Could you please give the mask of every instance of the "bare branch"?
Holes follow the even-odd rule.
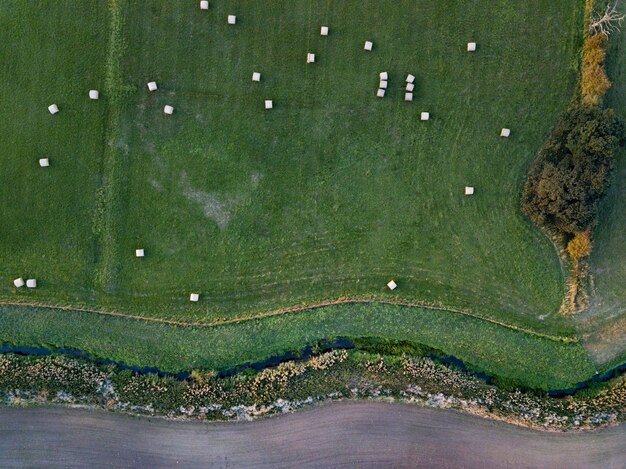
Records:
[[[612,4],[609,3],[603,13],[596,13],[592,15],[589,27],[589,32],[592,34],[602,34],[608,37],[611,33],[620,31],[622,23],[626,16],[625,14],[621,14],[618,8],[619,0],[617,0]]]

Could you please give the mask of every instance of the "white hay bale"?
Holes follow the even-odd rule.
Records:
[[[203,10],[208,10],[209,8],[209,1],[207,0],[201,0],[200,3],[200,9]]]
[[[136,255],[136,257],[144,257],[145,255],[144,249],[140,248],[141,249],[136,249],[135,253]]]
[[[321,36],[328,36],[329,32],[329,28],[326,26],[321,26],[320,32]]]
[[[235,25],[236,23],[236,16],[234,15],[228,15],[228,17],[227,21],[229,25]]]
[[[156,91],[158,89],[157,85],[158,84],[154,81],[147,83],[148,90],[152,92],[152,91]]]
[[[258,72],[253,72],[252,77],[252,81],[259,82],[260,82],[261,78],[261,74]]]
[[[364,48],[364,50],[371,51],[373,47],[373,43],[370,41],[365,41]]]
[[[165,105],[164,108],[164,113],[167,115],[172,115],[174,111],[174,108],[170,105]]]
[[[429,112],[421,112],[420,119],[422,121],[428,121],[430,117],[430,116]]]
[[[473,195],[474,193],[474,187],[468,186],[466,186],[464,192],[465,195],[468,196]]]
[[[408,74],[406,80],[406,82],[411,84],[414,83],[415,79],[415,76],[411,74]]]
[[[265,100],[265,109],[268,110],[273,108],[273,101],[271,100]]]
[[[89,93],[89,98],[93,100],[98,100],[99,98],[99,91],[97,90],[90,90]]]
[[[199,300],[199,294],[195,293],[191,293],[190,296],[190,301],[193,302],[198,302]]]
[[[414,84],[412,83],[407,83],[406,87],[406,91],[409,92],[413,92],[414,88]]]
[[[25,282],[24,281],[22,277],[18,278],[13,281],[14,285],[16,288],[20,288],[24,286]]]
[[[387,89],[388,82],[387,81],[381,80],[379,83],[379,88],[383,89]]]
[[[378,89],[377,93],[377,97],[382,98],[386,95],[385,94],[386,90],[384,89]]]
[[[407,92],[406,94],[405,92],[405,96],[404,100],[407,101],[412,101],[413,99],[413,93],[409,92]]]
[[[508,138],[510,135],[510,129],[506,128],[502,128],[501,131],[500,136],[503,137]]]
[[[49,112],[53,115],[59,112],[59,109],[57,105],[55,104],[53,104],[49,106],[48,107]]]
[[[315,54],[313,53],[307,53],[307,63],[314,63],[315,61]]]
[[[380,80],[388,80],[388,72],[380,72],[379,75]]]
[[[472,52],[476,51],[476,48],[477,46],[475,42],[469,42],[467,45],[467,50],[468,52]]]
[[[397,288],[397,285],[395,281],[393,280],[391,280],[387,285],[388,288],[393,291],[394,290]]]
[[[49,159],[47,158],[41,158],[40,160],[39,158],[39,163],[40,167],[49,167]]]
[[[28,279],[26,282],[26,286],[29,288],[35,288],[37,287],[37,283],[36,279]]]

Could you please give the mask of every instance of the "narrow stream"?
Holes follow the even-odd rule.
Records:
[[[125,363],[108,359],[98,358],[89,353],[76,348],[52,348],[40,346],[26,346],[3,343],[0,347],[0,353],[12,353],[27,356],[39,356],[57,354],[67,355],[72,357],[85,359],[100,365],[114,365],[120,369],[129,370],[138,374],[156,374],[162,377],[169,377],[181,380],[189,379],[191,371],[171,372],[165,371],[155,367],[129,365]],[[232,376],[246,369],[253,369],[257,371],[277,366],[282,363],[289,361],[304,361],[317,354],[332,350],[349,349],[355,348],[354,342],[345,337],[338,337],[332,340],[321,341],[317,346],[308,345],[298,352],[289,351],[279,355],[271,356],[263,360],[254,362],[248,362],[218,372],[217,376],[221,378]],[[607,381],[622,374],[626,369],[626,363],[623,363],[603,373],[598,374],[587,380],[577,383],[573,387],[565,389],[555,389],[545,392],[548,396],[557,398],[572,395],[579,390],[587,388],[594,383]],[[476,371],[466,365],[462,360],[450,355],[444,356],[431,353],[427,356],[436,361],[453,366],[474,376],[490,384],[493,377],[483,372]]]

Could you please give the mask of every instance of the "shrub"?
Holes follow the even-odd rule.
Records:
[[[527,216],[538,225],[561,233],[574,234],[585,230],[592,225],[595,220],[598,204],[606,192],[614,166],[615,153],[619,145],[624,145],[625,139],[623,126],[612,110],[604,110],[595,106],[577,105],[564,112],[547,141],[540,150],[537,158],[531,165],[522,195],[522,209]]]
[[[585,39],[583,46],[581,72],[581,93],[583,103],[589,105],[598,105],[600,100],[611,86],[611,84],[604,70],[604,62],[606,51],[607,40],[605,36],[601,34],[596,34]]]
[[[586,257],[591,253],[591,229],[586,230],[581,232],[577,232],[572,239],[568,242],[567,249],[569,254],[572,259],[577,260],[581,258]]]

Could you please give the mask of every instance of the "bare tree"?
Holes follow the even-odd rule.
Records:
[[[622,23],[626,15],[620,13],[618,8],[619,0],[615,0],[613,4],[609,3],[603,13],[596,13],[592,15],[589,27],[589,32],[592,34],[596,34],[600,33],[608,37],[611,33],[619,31]]]

